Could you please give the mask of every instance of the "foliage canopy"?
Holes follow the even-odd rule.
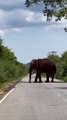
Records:
[[[61,20],[61,19],[63,16],[66,20],[67,16],[67,0],[26,0],[25,4],[26,6],[27,7],[28,7],[34,4],[43,3],[44,5],[43,12],[45,17],[46,16],[47,16],[47,20],[50,21],[53,15],[56,17],[56,22],[57,20]]]
[[[9,49],[3,45],[3,41],[0,37],[0,83],[4,82],[8,82],[19,78],[20,77],[22,77],[27,74],[28,71],[26,66],[23,64],[17,61],[17,59],[13,52]]]
[[[67,51],[63,52],[64,53],[60,56],[59,56],[56,54],[55,54],[52,52],[48,54],[48,58],[54,62],[55,62],[57,68],[56,77],[56,78],[61,79],[67,82]]]

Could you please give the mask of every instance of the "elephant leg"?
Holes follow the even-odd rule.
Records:
[[[34,83],[37,82],[38,75],[36,74]]]
[[[53,81],[54,77],[53,75],[52,78],[51,82],[54,82],[54,79]]]
[[[49,82],[49,75],[47,75],[47,78],[45,82]]]
[[[41,77],[41,73],[39,76],[39,82],[41,83],[42,82]]]

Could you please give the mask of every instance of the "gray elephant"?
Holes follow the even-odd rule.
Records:
[[[52,78],[51,82],[55,81],[53,80],[54,78],[54,76],[56,72],[56,66],[54,62],[46,58],[43,59],[34,59],[30,62],[29,73],[29,82],[31,82],[31,77],[33,69],[35,71],[36,71],[35,81],[33,82],[37,82],[38,77],[39,78],[39,82],[42,82],[41,78],[41,74],[44,73],[46,74],[46,81],[44,82],[49,82],[49,77],[53,77]]]

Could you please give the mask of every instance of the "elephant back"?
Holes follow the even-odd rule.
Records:
[[[56,72],[56,66],[54,62],[46,58],[44,59],[38,59],[38,65],[41,72],[45,72],[47,74],[54,75]]]

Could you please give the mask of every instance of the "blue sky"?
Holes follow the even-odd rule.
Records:
[[[26,0],[15,0],[17,1],[12,0],[6,1],[7,0],[2,0],[0,3],[0,35],[4,40],[4,45],[11,49],[12,53],[13,51],[14,53],[17,58],[17,60],[23,63],[27,63],[31,61],[31,59],[36,58],[42,58],[47,57],[48,53],[48,52],[55,51],[56,51],[58,55],[60,55],[65,51],[67,50],[67,33],[65,32],[64,31],[64,27],[67,26],[67,20],[64,20],[64,18],[61,19],[63,20],[56,22],[54,16],[50,23],[46,21],[46,17],[44,17],[42,12],[43,6],[44,5],[40,6],[41,5],[36,6],[36,5],[29,8],[26,8],[24,5],[24,1]]]

